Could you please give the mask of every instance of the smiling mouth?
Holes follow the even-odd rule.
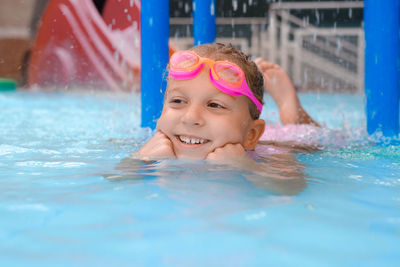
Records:
[[[195,137],[180,135],[178,135],[177,138],[181,143],[188,145],[200,145],[209,142],[210,140],[198,138],[199,137]]]

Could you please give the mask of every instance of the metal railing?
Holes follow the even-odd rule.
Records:
[[[217,27],[229,27],[233,28],[237,26],[241,26],[246,25],[251,33],[251,38],[230,36],[231,37],[221,37],[217,36],[216,42],[226,43],[230,43],[234,46],[241,49],[245,53],[255,56],[260,56],[263,54],[262,49],[263,49],[262,42],[264,38],[266,32],[266,28],[268,23],[268,18],[242,18],[217,18],[216,21]],[[193,38],[190,34],[190,30],[188,30],[186,34],[172,37],[170,39],[178,49],[185,49],[193,46]],[[171,27],[178,26],[188,27],[191,28],[193,23],[193,18],[170,18],[170,23]]]
[[[303,20],[295,16],[291,15],[290,10],[319,9],[362,8],[364,2],[301,2],[289,3],[287,2],[271,4],[269,13],[268,41],[264,42],[267,45],[263,48],[268,51],[268,59],[274,62],[278,62],[286,71],[290,72],[295,84],[300,85],[307,86],[311,79],[323,79],[337,82],[353,91],[355,90],[362,92],[364,85],[364,32],[361,27],[355,28],[320,28],[310,24],[307,20]]]

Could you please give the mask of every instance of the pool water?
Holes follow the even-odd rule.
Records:
[[[150,129],[140,129],[139,99],[137,95],[71,92],[43,93],[12,92],[0,94],[0,266],[158,266],[167,265],[190,266],[267,266],[398,266],[400,259],[400,149],[399,140],[366,136],[363,100],[359,95],[301,94],[301,99],[304,106],[315,119],[334,131],[320,130],[318,138],[324,146],[320,152],[298,155],[297,159],[304,167],[306,187],[295,195],[281,194],[255,184],[247,179],[247,174],[227,166],[215,165],[200,161],[183,161],[137,162],[132,170],[120,168],[122,161],[141,146],[151,135]],[[276,124],[278,116],[276,108],[269,98],[263,116],[272,125]],[[341,141],[336,140],[339,133]]]

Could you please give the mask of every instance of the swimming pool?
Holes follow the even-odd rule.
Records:
[[[398,141],[379,139],[379,146],[366,136],[362,97],[357,95],[301,94],[302,103],[315,119],[338,131],[344,138],[339,146],[330,134],[320,133],[326,148],[318,153],[300,155],[296,158],[305,166],[306,186],[299,194],[284,195],[259,187],[245,179],[245,174],[227,167],[198,162],[167,161],[141,164],[134,172],[117,168],[121,161],[138,148],[152,133],[139,127],[139,98],[135,95],[115,95],[104,93],[36,93],[14,92],[0,94],[0,262],[2,266],[103,266],[107,265],[128,266],[157,266],[162,265],[197,266],[212,265],[251,266],[319,266],[323,265],[342,266],[396,266],[400,260],[400,146]],[[272,125],[277,119],[276,109],[269,99],[265,116]],[[124,179],[111,179],[122,172]]]

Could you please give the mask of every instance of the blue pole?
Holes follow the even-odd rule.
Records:
[[[146,0],[141,2],[141,90],[141,126],[146,127],[155,128],[157,120],[160,116],[163,104],[163,95],[166,87],[165,70],[168,62],[169,52],[168,44],[169,36],[169,0]]]
[[[215,15],[216,11],[215,0],[193,0],[193,23],[194,41],[194,45],[196,45],[215,42],[216,36],[216,19]]]
[[[367,130],[370,135],[377,131],[382,131],[383,135],[388,137],[397,135],[399,132],[399,65],[399,19],[400,7],[399,0],[364,0],[364,23],[366,47],[365,48],[365,86],[366,102]]]

